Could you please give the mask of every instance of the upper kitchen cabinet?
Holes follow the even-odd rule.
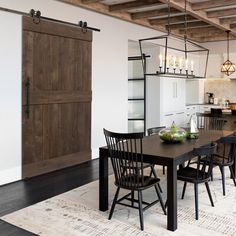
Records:
[[[204,79],[196,79],[192,80],[186,79],[186,104],[199,104],[204,103]]]

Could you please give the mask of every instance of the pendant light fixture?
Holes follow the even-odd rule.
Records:
[[[168,0],[168,12],[166,30],[167,30],[167,34],[145,39],[140,39],[139,42],[141,56],[145,54],[146,55],[151,55],[147,62],[151,66],[144,67],[144,75],[156,75],[173,77],[194,78],[205,78],[206,74],[206,70],[208,61],[209,50],[206,48],[188,39],[187,30],[187,1],[185,0],[185,4],[184,19],[183,23],[184,25],[184,36],[178,36],[171,34],[171,26],[170,19],[171,15],[170,8],[170,0]],[[144,64],[144,57],[143,59],[143,66]]]
[[[235,72],[235,64],[230,61],[229,58],[229,36],[230,30],[228,30],[226,31],[227,35],[227,60],[222,64],[221,71],[222,72],[226,74],[228,76]]]

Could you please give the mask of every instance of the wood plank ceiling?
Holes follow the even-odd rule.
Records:
[[[187,7],[187,34],[188,38],[198,42],[204,42],[224,40],[226,39],[226,30],[231,30],[230,37],[232,39],[236,39],[236,0],[187,0],[186,9]],[[70,4],[98,12],[107,15],[138,24],[147,27],[164,32],[167,32],[168,24],[168,0],[58,0],[58,1]],[[170,29],[172,34],[184,36],[185,30],[185,26],[184,22],[185,16],[185,0],[170,0]]]

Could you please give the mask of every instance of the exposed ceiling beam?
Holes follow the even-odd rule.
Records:
[[[188,1],[186,5],[186,10],[188,14],[193,16],[202,21],[207,22],[207,23],[225,31],[226,30],[230,30],[230,25],[228,24],[221,24],[219,18],[215,17],[216,18],[208,18],[207,14],[204,10],[194,11],[191,5]],[[170,6],[175,8],[183,12],[185,11],[185,1],[183,0],[169,0],[170,2]],[[236,36],[236,28],[235,30],[231,30],[231,33]],[[167,0],[160,0],[161,2],[166,3],[169,1]]]
[[[207,37],[212,37],[210,38],[217,36],[215,37],[222,36],[222,31],[220,30],[213,32],[202,33],[200,30],[198,33],[191,33],[188,35],[192,37],[192,38]]]
[[[83,3],[83,0],[57,0],[57,1],[69,4],[86,9],[93,11],[98,12],[102,14],[110,16],[123,20],[136,24],[140,25],[157,30],[162,32],[166,32],[166,31],[165,27],[160,25],[156,26],[152,26],[147,19],[137,19],[135,20],[131,18],[131,14],[130,14],[126,12],[110,12],[109,10],[109,6],[101,3],[100,2],[87,4]]]
[[[82,0],[82,2],[86,4],[99,2],[103,0]]]
[[[236,15],[236,8],[234,8],[232,9],[217,10],[215,11],[207,12],[207,17],[212,18],[216,17],[220,17],[227,16]]]
[[[220,23],[225,24],[225,23],[228,24],[235,23],[236,21],[236,17],[226,17],[228,18],[224,18],[220,19]]]
[[[131,14],[132,19],[136,20],[137,19],[148,18],[152,17],[156,17],[167,16],[168,14],[168,8],[164,8],[164,9],[153,10],[145,11],[134,13]],[[181,13],[182,12],[173,8],[171,8],[171,14]]]
[[[206,27],[210,27],[210,25],[208,23],[200,21],[196,22],[189,22],[187,25],[188,30],[190,28],[197,28]],[[181,24],[172,24],[170,25],[170,29],[183,29],[185,28],[185,24],[183,23],[179,23]],[[168,26],[165,27],[168,28]]]
[[[195,3],[192,4],[192,8],[194,11],[199,10],[211,9],[212,8],[223,7],[227,6],[236,5],[236,0],[210,0],[208,1],[207,1]]]
[[[226,41],[226,36],[222,34],[218,36],[208,37],[203,36],[201,37],[196,37],[193,39],[199,42],[203,42],[201,43],[208,42],[222,41]],[[230,35],[229,38],[231,40],[235,40],[236,38],[236,36]]]
[[[236,29],[236,23],[232,24],[230,24],[231,29]]]
[[[109,10],[112,11],[116,11],[129,10],[138,8],[142,7],[153,6],[157,6],[164,5],[164,4],[157,0],[140,0],[138,1],[134,1],[122,3],[110,5]]]
[[[181,23],[185,21],[185,16],[183,15],[181,16],[170,16],[169,22],[172,23]],[[168,24],[168,17],[163,18],[151,19],[148,21],[152,24]],[[196,20],[197,19],[191,16],[187,16],[187,22],[192,20]]]
[[[219,32],[217,31],[225,32],[221,30],[212,26],[208,26],[210,27],[198,28],[189,28],[187,29],[187,33],[194,34],[200,34],[198,33],[207,34],[208,32],[210,33]],[[179,33],[182,34],[186,33],[185,32],[185,30],[183,29],[179,29]]]

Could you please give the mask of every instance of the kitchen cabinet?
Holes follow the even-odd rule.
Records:
[[[185,108],[185,83],[186,83],[185,79],[179,78],[162,77],[155,75],[146,76],[146,127],[149,128],[157,126],[170,126],[173,121],[179,126],[184,126],[186,121]]]
[[[160,78],[161,82],[162,99],[161,99],[163,102],[163,112],[177,111],[181,110],[185,108],[185,79],[175,78],[169,78],[163,77],[165,78]]]
[[[185,118],[185,124],[189,124],[191,116],[194,115],[196,115],[196,113],[200,112],[199,109],[199,105],[188,105],[187,107],[186,105]]]
[[[187,79],[186,82],[186,103],[189,104],[197,104],[204,103],[204,93],[205,95],[204,88],[204,80],[198,79]]]

